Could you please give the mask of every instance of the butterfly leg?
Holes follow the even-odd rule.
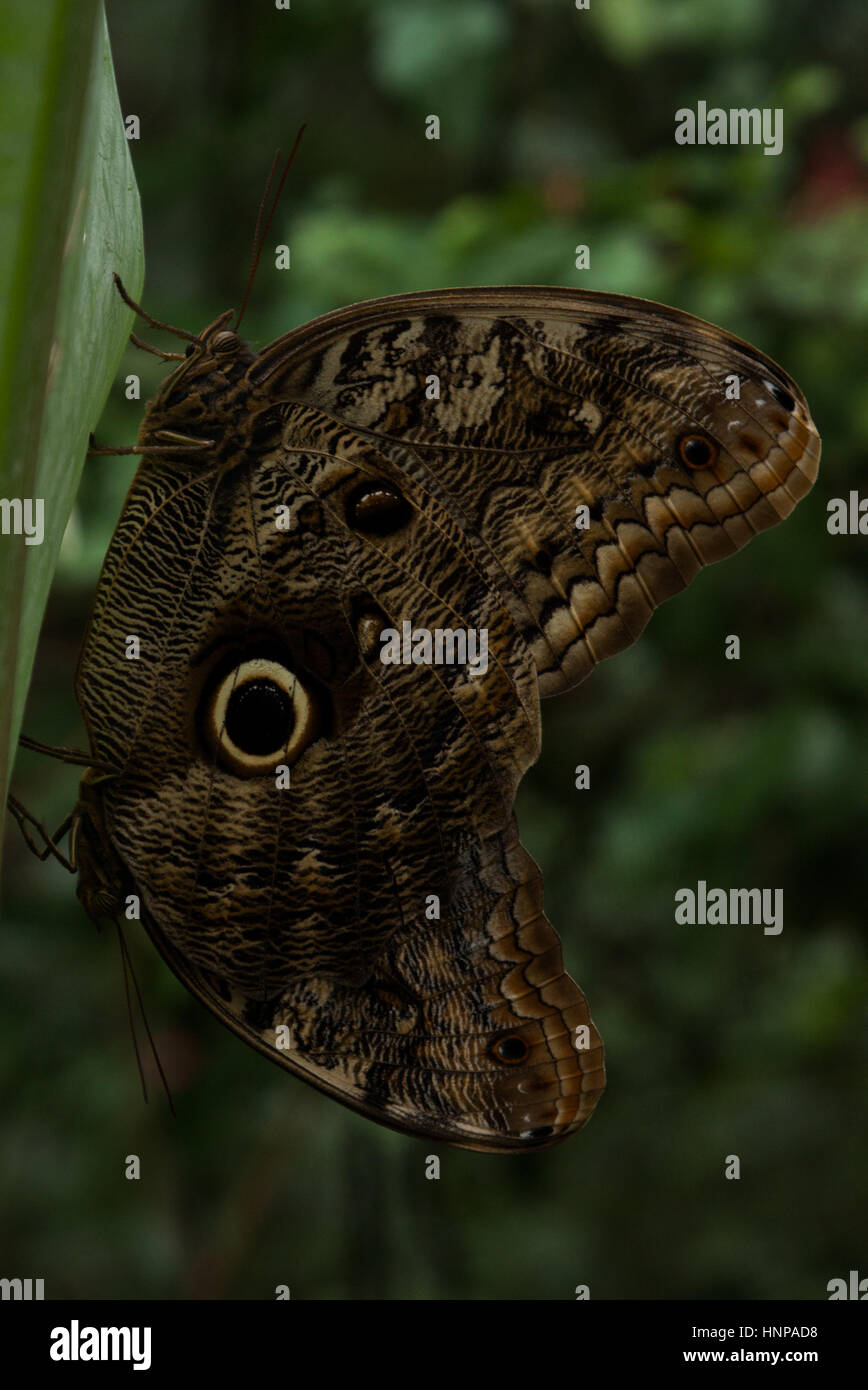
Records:
[[[96,446],[94,434],[90,434],[87,456],[121,456],[132,455],[139,456],[144,454],[153,455],[188,453],[194,453],[213,448],[215,440],[192,440],[185,444],[181,443],[168,445],[148,445],[147,449],[137,446],[114,447],[104,448]]]
[[[52,856],[71,873],[75,873],[77,869],[73,848],[68,857],[60,848],[59,843],[70,831],[74,824],[75,813],[71,812],[53,834],[49,833],[43,824],[30,814],[19,800],[10,794],[7,803],[8,809],[16,821],[28,847],[43,862]]]
[[[106,765],[83,750],[73,749],[63,746],[50,745],[28,737],[22,734],[18,737],[19,746],[26,749],[70,764],[102,767]]]

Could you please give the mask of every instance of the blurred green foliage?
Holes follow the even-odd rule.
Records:
[[[130,1054],[117,946],[92,934],[65,875],[9,842],[0,1009],[2,1272],[45,1277],[48,1296],[269,1298],[279,1282],[310,1298],[571,1298],[580,1282],[597,1298],[826,1298],[826,1282],[865,1262],[868,1049],[864,834],[868,600],[865,539],[827,536],[826,499],[865,486],[868,404],[863,385],[868,273],[868,125],[860,96],[868,17],[857,0],[797,1],[609,0],[580,13],[566,0],[352,0],[273,10],[192,0],[108,6],[123,108],[142,117],[142,139],[132,150],[144,206],[149,311],[194,330],[242,298],[256,207],[273,150],[310,122],[272,237],[293,248],[289,274],[263,260],[244,331],[257,344],[343,302],[445,284],[544,282],[647,295],[720,322],[780,360],[805,390],[825,441],[819,484],[791,519],[664,607],[636,647],[599,670],[585,688],[544,708],[544,755],[520,791],[522,837],[544,870],[547,908],[606,1042],[610,1086],[587,1132],[546,1154],[509,1160],[441,1150],[442,1180],[424,1180],[426,1145],[380,1130],[270,1067],[208,1017],[134,935],[130,944],[179,1114],[173,1121],[157,1088],[143,1107]],[[89,463],[47,617],[25,728],[42,739],[81,740],[71,687],[77,641],[130,471],[123,459]],[[696,101],[785,108],[785,150],[676,147],[673,112]],[[785,931],[675,926],[672,894],[702,877],[711,885],[783,887]],[[28,805],[60,821],[76,791],[74,773],[21,756],[16,790]],[[132,443],[142,408],[119,389],[125,373],[140,372],[145,396],[164,369],[131,349],[100,430],[102,442]],[[576,763],[592,765],[591,791],[573,789]],[[727,633],[741,635],[741,662],[722,659]],[[128,1153],[142,1156],[142,1181],[123,1180]],[[741,1156],[741,1181],[723,1179],[726,1155]],[[591,270],[574,269],[576,244],[591,246]],[[429,113],[441,116],[441,141],[423,139]]]

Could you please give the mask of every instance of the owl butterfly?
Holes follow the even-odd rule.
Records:
[[[816,478],[820,442],[799,389],[770,359],[740,340],[683,312],[638,299],[569,289],[514,287],[449,290],[380,299],[332,312],[253,352],[220,316],[192,342],[147,409],[138,438],[143,457],[105,560],[77,671],[76,690],[96,765],[85,773],[72,823],[81,899],[91,916],[120,915],[129,893],[140,898],[142,923],[172,971],[220,1020],[269,1058],[356,1110],[392,1128],[473,1149],[505,1153],[546,1147],[582,1127],[604,1088],[603,1050],[582,992],[565,972],[559,939],[543,912],[540,872],[519,841],[513,807],[518,783],[540,752],[540,700],[571,688],[639,636],[655,608],[698,574],[789,514]],[[487,633],[487,663],[434,662],[415,638],[408,662],[381,660],[389,630]],[[125,659],[131,636],[139,638],[139,659]]]

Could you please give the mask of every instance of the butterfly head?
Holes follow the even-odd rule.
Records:
[[[203,459],[212,463],[237,452],[245,443],[245,424],[256,412],[255,391],[247,380],[248,371],[256,356],[247,343],[230,327],[235,311],[227,310],[216,319],[196,339],[188,344],[183,361],[166,377],[157,395],[150,403],[141,426],[139,443],[143,448],[158,445],[163,453],[174,443],[188,461],[201,451]]]
[[[250,347],[230,326],[235,312],[228,309],[204,329],[196,340],[188,343],[185,353],[185,360],[166,381],[165,386],[176,395],[179,382],[188,391],[196,382],[211,377],[216,388],[222,381],[229,382],[242,378],[256,356]]]
[[[235,311],[227,310],[216,318],[201,334],[197,342],[191,342],[186,349],[185,355],[188,359],[197,355],[206,358],[215,364],[225,365],[236,359],[243,358],[247,364],[252,360],[253,355],[243,339],[230,326]]]

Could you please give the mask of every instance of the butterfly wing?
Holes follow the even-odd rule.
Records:
[[[815,480],[821,444],[804,399],[794,382],[769,358],[738,338],[679,310],[633,298],[581,291],[526,287],[450,290],[380,299],[326,315],[271,344],[251,367],[251,378],[274,394],[304,401],[359,430],[441,496],[463,521],[467,536],[508,601],[536,660],[543,696],[584,680],[596,662],[624,649],[640,634],[656,605],[684,587],[703,566],[738,551],[753,535],[786,517]],[[703,468],[701,443],[688,463],[691,439],[710,444],[709,465]]]
[[[490,1150],[534,1148],[561,1138],[585,1122],[602,1084],[601,1048],[581,991],[564,972],[558,939],[542,914],[539,873],[517,841],[512,810],[517,783],[539,749],[539,705],[533,661],[496,589],[465,555],[462,529],[439,503],[362,439],[303,407],[278,411],[273,436],[254,461],[225,471],[148,458],[135,481],[107,557],[80,664],[77,691],[96,756],[118,771],[97,785],[107,844],[92,851],[82,838],[84,886],[99,876],[87,853],[118,864],[119,896],[139,895],[143,923],[176,975],[235,1031],[278,1062],[358,1109],[405,1130]],[[201,727],[209,690],[220,673],[263,651],[290,668],[317,707],[317,735],[293,757],[276,748],[267,775],[244,776],[222,762]],[[462,666],[383,665],[378,632],[409,610],[433,626],[487,628],[488,671],[476,678]],[[399,486],[408,511],[396,536],[361,535],[350,523],[358,488]],[[279,790],[272,769],[285,758],[291,765],[291,786]],[[282,507],[294,518],[287,533],[274,523]]]
[[[464,561],[461,534],[446,512],[418,488],[403,487],[408,513],[397,536],[358,534],[346,518],[360,481],[381,480],[389,465],[366,443],[310,412],[296,409],[290,420],[276,416],[273,437],[255,460],[225,471],[149,459],[139,472],[109,550],[79,668],[77,691],[96,757],[121,770],[102,790],[113,842],[155,920],[202,965],[263,998],[292,977],[318,971],[349,982],[365,979],[400,919],[413,920],[430,892],[448,900],[456,850],[468,835],[485,837],[506,826],[519,779],[539,752],[539,709],[532,663],[497,592]],[[207,729],[215,690],[254,660],[288,671],[303,692],[311,735],[287,748],[282,736],[249,766],[227,757]],[[437,627],[486,627],[490,661],[484,678],[474,678],[464,666],[382,664],[379,631],[400,621],[406,605]],[[275,516],[285,506],[294,520],[290,531],[279,530]]]
[[[581,1127],[591,1114],[605,1083],[602,1046],[582,993],[564,969],[559,939],[542,911],[542,886],[538,869],[519,842],[514,819],[502,834],[468,844],[454,862],[452,908],[439,918],[401,922],[362,989],[318,975],[297,979],[269,1000],[257,998],[196,965],[150,921],[147,929],[172,970],[226,1025],[274,1061],[345,1104],[392,1128],[479,1151],[513,1152],[547,1147]]]
[[[352,1106],[407,1131],[501,1152],[555,1142],[584,1123],[602,1086],[602,1052],[581,992],[564,973],[558,940],[542,914],[539,874],[517,841],[512,808],[518,782],[539,751],[539,695],[565,688],[638,635],[654,605],[791,508],[815,473],[819,444],[798,391],[766,358],[714,329],[659,306],[563,291],[505,290],[410,296],[331,314],[265,349],[245,370],[246,410],[196,422],[198,435],[215,438],[213,458],[144,461],[109,551],[79,669],[78,694],[96,755],[118,769],[100,788],[107,848],[142,901],[143,922],[178,976],[248,1042]],[[226,763],[227,707],[241,670],[283,670],[301,699],[292,732],[261,761]],[[486,630],[488,669],[381,662],[383,634],[408,619],[415,628]],[[148,410],[142,440],[183,425],[192,395],[175,384]],[[713,443],[713,466],[697,469],[684,456],[684,438]],[[727,401],[724,376],[737,381],[742,401]],[[123,659],[130,635],[140,637],[139,659]],[[294,519],[285,534],[274,523],[281,509]],[[224,710],[209,739],[207,712]],[[275,767],[291,772],[291,785],[278,785]]]

